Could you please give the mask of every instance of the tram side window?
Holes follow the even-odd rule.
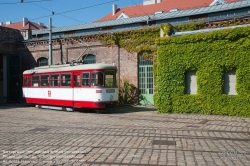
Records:
[[[32,76],[32,86],[35,87],[39,87],[40,81],[40,77],[38,76]]]
[[[116,86],[116,84],[115,71],[113,70],[106,70],[105,73],[105,86],[108,87],[112,87]]]
[[[61,86],[70,86],[71,84],[71,74],[62,74],[61,77]]]
[[[24,83],[25,87],[30,87],[30,77],[26,77],[25,80],[25,85]]]
[[[28,77],[24,77],[23,82],[23,87],[30,87],[30,78]]]
[[[92,85],[95,86],[103,86],[104,85],[103,78],[103,73],[101,72],[93,72],[92,75]]]
[[[60,78],[59,74],[54,74],[50,76],[50,86],[59,86],[60,82]]]
[[[49,75],[42,75],[41,78],[41,86],[48,86],[49,84]]]
[[[85,86],[89,86],[89,84],[90,74],[88,73],[82,73],[82,85]]]

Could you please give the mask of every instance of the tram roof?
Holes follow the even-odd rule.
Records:
[[[33,69],[27,70],[22,73],[24,74],[40,73],[53,72],[72,71],[83,70],[91,70],[106,69],[110,69],[115,70],[118,68],[115,65],[102,63],[98,63],[96,64],[86,64],[72,65],[68,64],[60,65],[44,66],[40,67],[36,67]]]

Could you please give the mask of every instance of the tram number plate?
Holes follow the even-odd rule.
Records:
[[[106,93],[115,93],[115,89],[108,89],[107,88]]]

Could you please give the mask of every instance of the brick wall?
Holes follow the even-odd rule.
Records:
[[[137,54],[128,52],[124,49],[116,46],[111,47],[107,47],[96,41],[84,42],[85,43],[73,42],[69,42],[65,40],[58,40],[53,42],[53,64],[68,62],[72,62],[72,60],[76,60],[84,51],[84,55],[88,54],[92,54],[96,56],[96,62],[101,63],[103,62],[113,64],[113,63],[117,66],[119,70],[117,76],[121,79],[127,79],[137,87],[138,83],[138,79]],[[20,49],[20,53],[23,57],[23,61],[24,71],[31,68],[36,67],[36,62],[40,57],[44,57],[49,58],[49,46],[48,41],[41,41],[35,42],[26,43],[26,48]],[[88,47],[85,45],[89,45],[89,49],[85,49]]]
[[[0,52],[4,53],[8,53],[12,54],[13,53],[17,53],[18,45],[13,42],[16,42],[18,40],[22,39],[22,35],[21,35],[20,31],[13,29],[0,26]]]

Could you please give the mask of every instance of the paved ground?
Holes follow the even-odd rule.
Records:
[[[154,108],[136,107],[130,107],[119,109],[115,113],[109,114],[97,114],[93,112],[87,111],[67,112],[39,109],[32,107],[23,107],[15,105],[0,106],[0,165],[73,165],[96,166],[100,165],[104,166],[146,166],[161,165],[159,166],[186,165],[190,166],[197,165],[227,165],[243,165],[250,166],[250,118],[245,118],[222,116],[214,116],[191,114],[158,114]]]

